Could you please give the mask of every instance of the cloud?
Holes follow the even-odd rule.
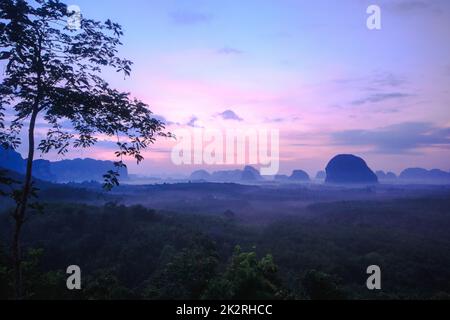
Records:
[[[430,123],[422,122],[406,122],[389,126],[371,130],[349,130],[336,132],[332,133],[331,138],[335,145],[360,146],[372,146],[374,152],[399,154],[404,153],[409,153],[419,148],[433,146],[441,147],[450,145],[450,127],[437,127]]]
[[[196,128],[200,127],[197,123],[199,119],[197,118],[199,117],[193,116],[192,116],[188,122],[185,124],[188,126]]]
[[[426,0],[397,0],[399,1],[386,0],[382,7],[389,9],[398,14],[413,14],[422,13],[427,11],[433,14],[442,14],[444,11],[449,9],[449,0],[432,0],[434,1]]]
[[[243,119],[238,116],[234,111],[230,110],[227,110],[223,112],[218,114],[218,116],[225,120],[230,120],[243,121]]]
[[[239,55],[243,54],[243,51],[235,48],[229,47],[224,47],[218,50],[217,49],[217,53],[223,55]]]
[[[332,106],[342,109],[349,105],[355,106],[359,106],[367,104],[373,104],[383,102],[389,100],[393,100],[393,101],[415,96],[416,95],[409,93],[416,91],[410,87],[410,81],[404,76],[392,72],[382,71],[376,71],[368,74],[359,76],[338,78],[331,81],[337,86],[338,91],[346,92],[351,96],[358,94],[354,100],[337,103],[335,102]],[[395,108],[389,108],[391,109],[374,109],[370,112],[379,112],[388,113],[397,112],[401,109],[399,107]]]
[[[198,12],[190,11],[175,11],[170,13],[170,17],[173,23],[177,24],[178,25],[193,25],[210,22],[212,19],[212,15]]]
[[[387,100],[403,98],[411,96],[412,95],[398,92],[391,92],[389,93],[380,93],[372,94],[364,98],[352,101],[351,104],[354,105],[362,105],[368,103],[376,103],[381,102]]]
[[[402,0],[404,1],[399,1],[391,4],[396,11],[400,11],[403,12],[421,10],[430,8],[432,5],[431,1],[417,0]]]
[[[289,117],[284,117],[266,118],[265,117],[264,122],[269,123],[281,123],[291,121],[291,122],[295,122],[301,119],[299,116],[293,116]]]
[[[357,77],[342,78],[336,79],[333,81],[338,84],[348,85],[349,84],[356,84],[360,86],[369,87],[373,90],[390,87],[398,87],[408,82],[405,78],[390,72],[377,72],[367,76]]]
[[[271,119],[267,118],[266,117],[265,122],[270,123],[280,123],[285,121],[287,119],[280,117],[276,118],[269,118]]]
[[[386,72],[382,73],[378,73],[373,75],[369,80],[369,84],[377,86],[393,87],[397,87],[402,85],[406,83],[407,82],[405,78],[399,76],[389,72]]]

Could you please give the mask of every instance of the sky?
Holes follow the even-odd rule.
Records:
[[[450,0],[344,0],[340,1],[272,0],[163,0],[73,0],[70,4],[79,5],[83,16],[100,20],[110,19],[122,25],[125,33],[120,54],[134,62],[131,77],[125,79],[115,72],[103,74],[112,86],[125,91],[149,104],[155,115],[167,123],[167,129],[174,132],[183,128],[225,129],[232,128],[261,128],[280,130],[280,173],[288,174],[294,169],[303,169],[312,175],[323,168],[335,154],[352,153],[363,157],[372,169],[398,172],[407,167],[439,168],[449,172],[450,165]],[[127,162],[131,173],[150,176],[184,174],[200,168],[212,171],[220,167],[201,165],[174,165],[169,157],[177,140],[161,138],[145,154],[145,160],[138,166],[132,161]],[[66,157],[87,157],[114,160],[113,143],[105,139],[96,148],[71,152]],[[366,8],[373,3],[381,8],[381,30],[368,30]],[[53,160],[60,159],[57,155],[52,154],[44,156]]]

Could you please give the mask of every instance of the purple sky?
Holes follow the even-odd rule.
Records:
[[[171,130],[193,126],[209,128],[274,128],[280,130],[280,173],[289,173],[292,169],[301,168],[312,174],[325,167],[328,160],[337,153],[352,153],[362,156],[373,169],[400,171],[406,167],[417,166],[450,170],[450,0],[428,0],[368,1],[360,0],[326,1],[274,0],[218,1],[196,0],[163,1],[133,0],[125,1],[103,0],[73,0],[85,16],[103,20],[109,18],[123,25],[125,32],[121,54],[134,61],[133,74],[126,80],[114,73],[106,73],[105,77],[116,87],[130,92],[150,105],[153,112],[167,121]],[[146,160],[139,166],[129,163],[129,172],[150,175],[186,173],[199,167],[174,166],[170,161],[170,150],[176,142],[162,139],[146,153]],[[94,149],[72,152],[69,157],[87,157],[113,159],[112,144],[105,139]],[[371,4],[380,5],[382,15],[382,30],[369,31],[366,26],[366,7]],[[46,158],[59,159],[52,154]]]

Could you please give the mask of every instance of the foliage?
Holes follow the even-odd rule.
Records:
[[[144,296],[151,299],[199,299],[201,295],[206,288],[210,279],[214,276],[218,262],[217,255],[213,246],[194,245],[190,248],[186,248],[174,255],[172,259],[166,264],[162,271],[148,281],[150,284],[146,289]]]
[[[314,270],[308,270],[305,275],[302,283],[308,297],[313,300],[337,300],[345,298],[345,294],[339,289],[337,284],[335,280],[329,275],[323,272],[318,271]]]
[[[15,295],[18,300],[23,297],[22,257],[20,248],[22,227],[26,219],[26,209],[43,210],[42,206],[36,202],[30,203],[29,199],[36,196],[38,189],[33,186],[33,172],[35,145],[35,129],[40,120],[47,125],[46,137],[40,141],[38,148],[43,154],[55,149],[60,156],[66,154],[70,148],[87,148],[93,146],[101,135],[117,139],[115,170],[110,170],[104,174],[104,187],[109,190],[119,185],[119,171],[126,166],[123,160],[123,156],[131,156],[139,163],[144,159],[140,151],[152,145],[158,135],[171,136],[164,131],[164,124],[153,116],[147,105],[141,101],[130,98],[129,94],[112,88],[101,76],[103,69],[110,68],[129,77],[131,70],[132,61],[118,57],[118,48],[121,44],[120,39],[123,33],[120,25],[109,20],[101,22],[86,18],[82,18],[79,30],[69,27],[67,20],[70,16],[67,6],[58,0],[37,0],[31,3],[24,0],[1,0],[0,5],[0,62],[5,62],[6,66],[3,78],[0,84],[0,147],[16,149],[21,143],[20,135],[25,126],[28,133],[26,172],[22,189],[16,190],[11,195],[16,203],[16,208],[12,216],[15,221],[14,234],[11,247],[15,277]],[[5,126],[5,109],[15,113],[9,127]]]
[[[271,255],[267,255],[259,261],[255,252],[241,252],[241,248],[237,246],[231,260],[231,262],[224,274],[211,282],[207,290],[203,296],[204,299],[235,299],[239,300],[246,299],[272,299],[280,296],[280,291],[278,287],[279,282],[276,276],[277,268]]]
[[[43,248],[25,257],[26,296],[31,299],[48,299],[54,297],[65,299],[127,299],[132,298],[155,299],[356,299],[448,299],[450,278],[448,253],[450,249],[450,199],[433,197],[395,200],[323,203],[310,206],[310,213],[281,219],[264,226],[243,224],[235,219],[231,221],[221,215],[199,215],[183,213],[158,212],[141,206],[125,206],[112,202],[102,206],[53,202],[48,205],[45,215],[31,217],[25,228],[24,244],[28,248]],[[4,250],[0,250],[0,294],[11,298],[11,270]],[[65,290],[65,269],[73,263],[82,268],[82,290],[78,292]],[[366,287],[366,267],[372,264],[380,265],[382,272],[382,291],[369,291]],[[0,241],[8,241],[11,222],[6,212],[0,215]],[[232,251],[239,243],[241,248]]]
[[[87,299],[96,300],[108,300],[129,299],[136,298],[130,290],[121,284],[113,270],[103,269],[97,271],[88,279],[86,288],[85,288],[83,293]]]
[[[122,156],[133,156],[137,162],[142,161],[141,151],[154,142],[157,135],[169,135],[163,132],[164,124],[154,117],[146,104],[139,100],[130,98],[129,94],[112,88],[100,75],[103,70],[108,67],[122,73],[126,76],[130,75],[132,62],[117,56],[120,39],[123,34],[121,26],[109,20],[101,22],[83,17],[79,31],[67,27],[67,6],[58,0],[37,0],[34,6],[23,0],[3,0],[0,4],[0,60],[6,60],[5,74],[0,87],[0,144],[15,148],[21,143],[19,135],[27,120],[38,117],[49,124],[46,137],[41,141],[38,148],[44,153],[55,150],[60,154],[65,154],[70,146],[86,148],[96,144],[99,134],[118,138],[116,155],[120,160],[116,162],[116,166],[123,167]],[[118,184],[118,171],[112,171],[105,174],[105,186],[109,188]],[[15,116],[8,128],[5,127],[4,112],[6,108],[14,110]]]

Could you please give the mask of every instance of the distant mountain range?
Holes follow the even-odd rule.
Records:
[[[227,182],[240,182],[238,181],[247,182],[251,182],[262,181],[263,179],[258,170],[250,166],[246,166],[243,170],[230,170],[216,171],[210,174],[210,173],[204,170],[199,170],[195,171],[191,174],[189,179],[193,181],[204,181]]]
[[[438,169],[428,170],[421,168],[410,168],[406,169],[398,176],[392,172],[385,172],[380,170],[375,172],[370,169],[366,162],[362,158],[349,154],[343,154],[333,157],[329,162],[325,171],[321,170],[315,175],[315,180],[321,182],[340,184],[375,184],[379,182],[390,183],[394,182],[405,183],[450,183],[450,172],[446,172]],[[311,179],[307,172],[300,170],[294,170],[290,176],[281,174],[273,177],[264,177],[259,174],[258,170],[250,166],[246,166],[243,170],[232,170],[218,171],[210,173],[205,170],[199,170],[195,171],[190,175],[189,180],[200,182],[247,182],[268,181],[273,180],[282,183],[289,183],[310,182]]]
[[[224,182],[254,182],[263,181],[266,179],[262,176],[261,176],[258,170],[251,166],[247,166],[242,170],[237,169],[235,170],[230,170],[216,171],[211,174],[205,170],[199,170],[192,172],[189,178],[191,181]],[[310,181],[310,177],[305,171],[301,170],[294,170],[290,176],[284,175],[278,175],[273,178],[277,181],[305,182]]]
[[[377,171],[373,172],[362,158],[352,155],[337,155],[330,160],[325,171],[320,171],[315,175],[315,180],[330,183],[358,183],[369,184],[381,182],[389,183],[396,181],[400,183],[450,183],[450,173],[438,169],[408,168],[402,171],[398,177],[392,172]],[[47,160],[39,159],[34,161],[33,174],[35,178],[52,182],[70,182],[103,181],[103,175],[109,170],[115,170],[113,162],[87,158],[83,159],[64,160],[52,162]],[[251,183],[272,180],[284,183],[297,183],[310,182],[311,178],[304,170],[294,170],[291,175],[277,175],[271,178],[261,176],[258,170],[251,166],[247,166],[242,169],[217,171],[210,173],[205,170],[196,170],[190,175],[189,180],[199,182],[247,182]],[[11,149],[0,148],[0,167],[24,175],[26,162],[19,153]],[[129,179],[127,169],[125,168],[120,170],[120,179],[125,180]]]
[[[305,171],[301,170],[294,170],[290,176],[286,175],[277,175],[274,177],[275,181],[296,182],[308,182],[311,180],[309,176]]]
[[[450,173],[437,169],[428,170],[421,168],[408,168],[401,172],[399,178],[403,180],[416,181],[421,181],[428,182],[426,181],[445,182],[450,182]]]
[[[56,182],[73,182],[96,181],[103,181],[103,175],[109,170],[116,170],[112,161],[104,161],[87,158],[85,159],[78,159],[57,161],[53,162],[41,159],[34,160],[33,165],[33,176],[36,178],[47,181]],[[0,148],[0,168],[3,168],[23,174],[25,173],[26,161],[16,150]],[[120,169],[120,179],[128,179],[128,173],[126,168]]]
[[[384,171],[380,170],[375,172],[378,178],[380,181],[387,180],[395,180],[397,179],[397,175],[395,173],[391,172],[389,172],[385,173]]]

